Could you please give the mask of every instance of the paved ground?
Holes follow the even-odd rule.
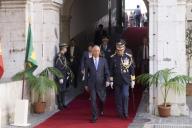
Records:
[[[157,116],[152,115],[148,113],[148,102],[147,102],[149,97],[147,92],[146,91],[143,95],[137,114],[134,121],[133,122],[129,127],[130,128],[192,128],[192,113],[190,118],[190,116],[173,117],[165,118],[161,118]],[[44,121],[58,111],[56,109],[55,111],[42,114],[34,114],[30,115],[29,119],[29,123],[33,124],[29,127],[25,127],[27,128],[31,128],[35,126]],[[75,98],[81,92],[80,89],[73,89],[71,95],[68,95],[66,99],[68,99],[67,101],[69,102]],[[192,97],[187,97],[187,104],[188,104],[191,111],[192,111]],[[18,128],[20,127],[7,126],[4,128]]]
[[[167,118],[161,118],[157,116],[152,115],[147,112],[148,104],[149,103],[145,101],[148,101],[148,93],[144,93],[143,98],[142,96],[142,101],[139,107],[138,112],[134,121],[129,127],[130,128],[192,128],[192,114],[191,112],[190,116],[171,117]],[[187,103],[189,107],[190,110],[192,110],[192,97],[187,97]]]
[[[44,121],[53,115],[57,112],[59,111],[57,110],[55,110],[55,111],[43,113],[44,114],[32,114],[29,116],[29,120],[27,121],[32,125],[28,127],[24,127],[26,128],[32,128],[37,125]],[[81,92],[80,88],[74,89],[76,88],[72,88],[72,90],[66,95],[66,99],[67,103],[69,103],[77,96],[81,93]],[[17,127],[8,125],[4,127],[1,128],[20,128],[22,127]]]

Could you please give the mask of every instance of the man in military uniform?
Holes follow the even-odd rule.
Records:
[[[65,86],[67,86],[67,82],[69,81],[72,74],[72,73],[68,65],[67,60],[65,56],[65,54],[67,51],[67,49],[68,45],[63,43],[60,43],[59,46],[59,50],[60,50],[58,54],[56,55],[55,62],[55,67],[62,72],[64,77],[62,78],[56,78],[57,84],[58,82],[59,88],[58,86],[59,91],[57,95],[58,107],[60,110],[66,107],[65,99],[65,95],[67,87]]]
[[[111,56],[111,66],[110,64],[111,79],[110,77],[111,84],[114,84],[115,94],[116,107],[120,118],[124,119],[128,118],[128,109],[129,87],[134,88],[135,82],[135,73],[134,69],[135,67],[133,61],[132,55],[126,52],[125,43],[124,41],[120,40],[116,45],[116,52],[115,54]]]

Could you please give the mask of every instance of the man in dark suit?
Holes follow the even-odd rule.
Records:
[[[83,54],[81,60],[81,73],[84,74],[85,72],[85,67],[86,63],[89,58],[92,58],[92,53],[93,43],[90,43],[88,47],[88,50],[83,52]]]
[[[109,84],[109,78],[110,76],[107,61],[106,59],[99,56],[100,54],[100,50],[99,46],[94,46],[93,49],[93,53],[92,51],[93,57],[91,58],[89,58],[85,66],[86,82],[87,83],[86,90],[90,89],[89,90],[91,98],[92,117],[91,120],[92,123],[95,123],[98,117],[98,113],[99,111],[100,115],[103,115],[103,109],[106,97],[106,86],[110,85]],[[97,104],[97,97],[98,95],[99,103],[99,109],[98,111]]]
[[[137,67],[140,71],[142,73],[148,73],[149,71],[149,46],[147,37],[144,37],[143,39],[142,46],[140,46],[138,51],[137,58]]]
[[[107,35],[107,33],[104,29],[103,25],[101,24],[100,24],[95,32],[95,41],[94,39],[95,43],[94,41],[95,44],[100,46],[102,41],[102,37]]]

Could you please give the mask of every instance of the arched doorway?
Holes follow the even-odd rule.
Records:
[[[154,73],[159,70],[163,68],[174,68],[175,66],[175,71],[181,73],[185,73],[186,69],[185,68],[181,62],[185,63],[186,59],[185,53],[184,39],[185,41],[185,34],[181,33],[182,32],[185,30],[185,18],[185,13],[179,13],[179,15],[177,15],[177,20],[176,22],[173,18],[175,13],[170,13],[172,12],[179,11],[176,9],[182,10],[182,12],[185,12],[186,6],[186,2],[182,0],[181,1],[173,0],[176,2],[169,3],[176,7],[176,8],[169,8],[169,5],[165,4],[166,2],[167,1],[161,2],[163,1],[153,0],[145,0],[144,2],[148,4],[147,9],[148,7],[149,13],[149,39],[150,53],[149,51],[150,60],[149,69],[150,73]],[[70,30],[71,10],[72,8],[75,0],[66,0],[64,4],[63,18],[63,25],[62,29],[65,34],[61,34],[64,38],[62,42],[68,43],[70,38]],[[151,88],[150,91],[150,100],[149,98],[150,104],[149,109],[151,112],[155,112],[155,108],[157,104],[161,103],[160,93],[157,88]],[[176,47],[180,52],[181,53],[174,54],[169,51]],[[180,100],[175,100],[179,103],[180,102],[185,103],[186,99],[184,95]],[[175,60],[176,57],[182,55],[182,61]],[[169,28],[170,32],[167,35],[164,30],[164,29]],[[178,45],[174,45],[173,41],[178,43]],[[171,9],[171,11],[165,11],[164,9],[170,10]],[[182,29],[183,31],[179,31],[179,29]],[[164,15],[164,12],[166,12],[166,15]],[[166,24],[170,22],[170,25]],[[168,36],[170,34],[173,36]],[[165,49],[169,49],[170,50],[165,50]],[[180,36],[175,36],[178,35]],[[173,38],[176,37],[178,38]]]
[[[64,4],[62,12],[62,28],[61,28],[62,30],[61,37],[63,37],[62,40],[62,42],[69,43],[69,40],[72,38],[74,38],[73,28],[77,29],[79,28],[76,28],[72,25],[70,24],[73,23],[74,19],[73,13],[74,9],[75,8],[79,9],[76,6],[76,4],[80,4],[81,0],[66,0],[64,3]],[[108,10],[107,11],[106,13],[108,17],[110,15],[108,11],[109,7],[113,9],[114,7],[115,9],[115,5],[112,4],[116,4],[115,0],[106,0],[105,3],[105,4],[108,3],[108,5],[105,5],[107,9],[104,11]],[[106,25],[110,27],[110,23],[111,25],[111,27],[116,25],[117,24],[112,21],[116,21],[116,17],[118,16],[111,14],[111,20],[112,20],[111,22],[107,22]],[[82,42],[86,41],[87,43],[92,39],[88,39],[87,35],[86,38],[85,35],[83,38],[87,40],[81,41]],[[145,7],[149,8],[149,2],[146,0],[144,0],[144,1],[147,6]],[[91,32],[95,28],[95,24],[94,24],[91,29]],[[104,18],[102,19],[105,19],[105,15],[103,16]],[[103,23],[104,20],[100,21]],[[91,9],[89,10],[91,14]],[[96,22],[99,23],[101,22]],[[121,11],[123,11],[122,9]],[[109,3],[110,2],[112,3]],[[123,7],[123,4],[122,5]],[[77,10],[76,11],[77,13]],[[86,44],[85,45],[86,47]]]

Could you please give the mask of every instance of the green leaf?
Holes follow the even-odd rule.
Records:
[[[171,89],[173,89],[176,93],[180,94],[185,91],[185,87],[189,81],[192,81],[192,78],[185,75],[176,75],[176,73],[172,71],[174,70],[172,69],[163,69],[158,71],[154,74],[143,74],[137,77],[136,80],[139,83],[143,85],[156,86],[160,86],[162,90],[162,95],[164,96],[165,100],[164,99],[165,103],[167,101],[167,97],[170,90]],[[166,93],[166,94],[163,93],[167,92]]]

